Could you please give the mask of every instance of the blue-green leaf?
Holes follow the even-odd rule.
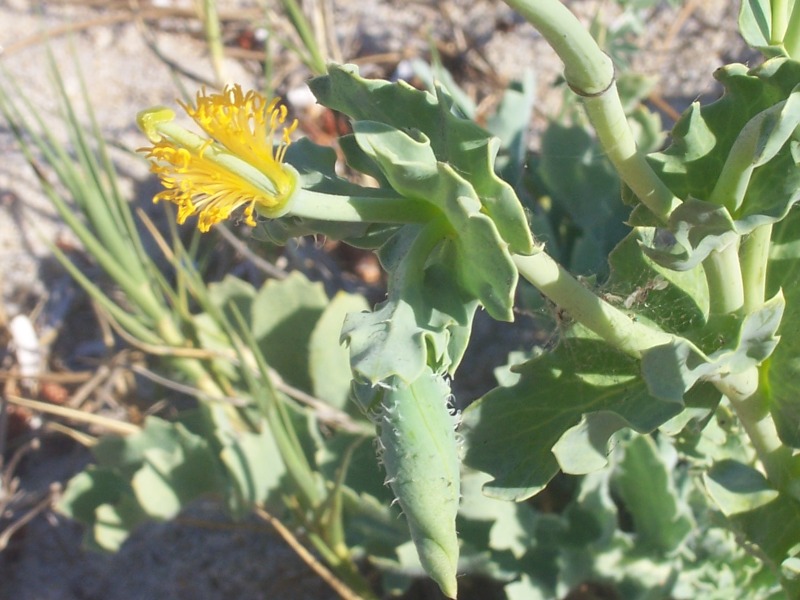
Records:
[[[368,80],[359,76],[357,68],[352,65],[329,65],[328,75],[311,79],[309,86],[321,104],[348,115],[356,121],[376,121],[403,131],[418,130],[428,138],[437,160],[450,166],[472,184],[486,213],[494,222],[501,235],[514,253],[529,254],[534,247],[524,211],[512,188],[495,174],[493,165],[500,143],[472,121],[458,117],[452,113],[446,97],[442,94],[435,95],[417,90],[402,81],[395,84],[379,80]]]

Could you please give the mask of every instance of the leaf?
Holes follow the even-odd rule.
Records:
[[[147,516],[133,495],[128,481],[112,470],[90,466],[70,479],[56,506],[56,510],[86,526],[83,535],[83,541],[89,548],[101,551],[116,552],[133,529],[146,520]]]
[[[142,464],[131,479],[131,486],[138,501],[144,511],[152,518],[165,520],[173,517],[191,501],[204,494],[225,491],[226,482],[216,459],[205,440],[189,432],[180,423],[170,424],[171,436],[162,437],[158,444],[148,443],[142,454]],[[147,436],[147,424],[145,428],[139,435]],[[149,421],[155,417],[148,417]]]
[[[750,542],[758,546],[763,556],[776,572],[780,572],[780,567],[787,559],[795,556],[800,535],[800,502],[786,494],[772,490],[761,474],[750,467],[734,461],[723,461],[712,468],[703,479],[708,493],[728,517],[731,528]],[[789,577],[783,577],[781,582],[789,597],[796,597],[800,589],[800,581]]]
[[[523,209],[511,187],[494,173],[493,165],[499,146],[498,141],[474,123],[456,116],[450,110],[450,106],[442,94],[436,96],[415,89],[402,81],[395,84],[384,81],[362,79],[354,65],[330,65],[326,76],[314,78],[308,84],[320,103],[330,108],[345,113],[356,121],[375,121],[403,131],[418,130],[429,139],[437,161],[448,164],[470,182],[479,197],[484,210],[494,222],[498,230],[513,252],[529,254],[534,248]]]
[[[379,431],[380,458],[386,470],[388,483],[394,491],[407,522],[421,562],[425,570],[437,583],[448,598],[456,598],[456,578],[459,548],[455,524],[460,494],[458,449],[455,434],[456,421],[448,405],[450,390],[444,379],[428,369],[416,380],[408,384],[396,378],[377,389],[370,389],[362,385],[357,392],[376,396],[370,404],[378,403],[373,414]]]
[[[111,437],[102,438],[93,450],[98,464],[72,478],[58,509],[89,526],[92,530],[86,532],[85,539],[90,546],[108,551],[116,551],[136,526],[148,519],[168,519],[174,517],[182,508],[202,494],[227,492],[227,477],[205,439],[193,433],[179,423],[169,423],[151,415],[145,422],[145,427],[139,432],[123,438]]]
[[[235,305],[242,315],[246,315],[251,314],[251,308],[253,300],[256,295],[256,290],[251,284],[231,275],[226,275],[221,281],[209,283],[208,288],[208,294],[209,298],[214,305],[221,309],[225,309],[231,304]]]
[[[720,510],[727,516],[743,513],[762,507],[777,498],[779,493],[772,488],[764,476],[753,468],[733,460],[724,460],[717,463],[708,471],[704,475],[704,482],[707,490]]]
[[[286,468],[269,427],[263,424],[262,431],[258,433],[243,432],[235,439],[224,445],[220,453],[220,459],[231,479],[232,489],[227,502],[235,518],[242,518],[250,512],[255,505],[273,505],[279,501],[278,494],[282,489],[280,484],[286,473]]]
[[[352,377],[350,367],[349,351],[340,342],[344,322],[348,313],[358,313],[368,310],[368,305],[363,296],[339,291],[326,307],[313,329],[309,342],[309,367],[313,394],[336,408],[343,409],[348,405]]]
[[[662,236],[663,243],[652,247],[644,246],[643,250],[650,259],[669,270],[684,271],[694,269],[714,251],[720,252],[740,239],[740,233],[727,209],[711,203],[689,198],[670,214],[668,228],[674,237]]]
[[[779,330],[780,340],[774,352],[763,369],[768,385],[762,386],[781,439],[785,444],[800,449],[800,371],[800,288],[797,284],[800,279],[800,211],[795,209],[785,220],[775,226],[768,270],[768,283],[771,290],[781,289],[786,296],[786,307]]]
[[[673,192],[681,199],[694,198],[705,201],[709,200],[732,146],[747,123],[759,113],[787,99],[800,81],[800,63],[786,58],[774,58],[751,70],[740,64],[728,65],[717,70],[714,75],[726,89],[722,99],[702,107],[695,102],[684,114],[672,130],[672,144],[663,152],[650,155],[651,162]],[[789,199],[783,192],[764,202],[771,205],[786,205]]]
[[[494,222],[482,212],[483,207],[472,186],[447,165],[437,162],[429,140],[423,136],[416,139],[390,126],[375,122],[361,121],[354,124],[355,135],[360,146],[379,166],[392,187],[403,196],[427,201],[439,208],[446,218],[451,230],[442,233],[444,243],[452,245],[452,262],[458,273],[458,282],[485,306],[487,310],[495,319],[513,321],[512,306],[518,275],[506,245],[500,236]]]
[[[733,373],[740,373],[751,367],[758,366],[769,357],[778,344],[777,330],[780,326],[785,304],[783,296],[780,292],[758,309],[747,315],[738,324],[734,343],[707,355],[692,342],[684,338],[676,338],[670,343],[652,348],[644,352],[642,358],[642,374],[650,391],[654,396],[667,401],[682,402],[685,393],[701,380],[711,380]]]
[[[351,358],[351,367],[356,377],[375,384],[395,375],[408,382],[416,380],[427,364],[439,371],[454,373],[466,348],[477,303],[466,294],[458,283],[453,269],[446,262],[446,256],[437,261],[437,254],[430,254],[440,241],[440,225],[434,222],[424,226],[405,226],[379,250],[379,257],[389,275],[387,300],[376,307],[373,312],[351,313],[346,316],[341,338],[348,342]]]
[[[299,272],[293,272],[284,280],[269,280],[253,299],[251,320],[252,332],[267,363],[278,371],[283,379],[292,385],[309,392],[312,386],[309,374],[309,343],[314,327],[329,300],[321,284],[311,282]]]
[[[662,454],[653,439],[648,436],[635,436],[630,442],[624,445],[624,453],[613,476],[613,483],[633,519],[638,545],[641,549],[650,549],[657,553],[668,553],[677,550],[695,525],[687,506],[679,500],[670,472],[674,466]]]
[[[495,113],[487,119],[486,126],[490,133],[500,139],[501,148],[494,168],[504,180],[515,186],[521,180],[528,152],[527,147],[528,132],[535,103],[535,77],[532,69],[527,69],[523,74],[522,81],[512,81],[504,92]]]
[[[644,249],[654,245],[660,234],[655,228],[637,227],[612,251],[609,257],[611,276],[605,288],[617,296],[625,295],[622,302],[624,308],[657,324],[665,331],[679,333],[702,326],[708,317],[709,305],[708,288],[702,267],[683,271],[677,271],[663,267],[651,259]]]
[[[769,0],[741,0],[738,24],[742,36],[748,45],[759,50],[766,56],[776,56],[784,53],[783,47],[772,43],[772,9]]]
[[[612,424],[630,427],[640,432],[649,432],[679,413],[683,405],[660,401],[649,394],[644,383],[638,376],[638,363],[599,340],[587,337],[577,337],[564,342],[554,352],[537,357],[517,368],[522,377],[514,386],[495,389],[468,407],[463,414],[462,429],[466,450],[464,461],[469,467],[491,474],[495,479],[483,489],[488,495],[509,500],[521,500],[538,493],[557,472],[559,465],[552,451],[562,435],[580,422],[583,415],[600,412],[614,412],[619,418]],[[562,453],[570,469],[585,472],[597,467],[597,446],[606,443],[612,428],[605,428],[603,435],[585,438],[587,445]]]
[[[557,207],[566,212],[572,222],[581,229],[581,244],[573,248],[566,262],[571,271],[588,274],[601,273],[605,270],[605,257],[626,234],[628,230],[625,221],[630,209],[621,202],[619,178],[595,140],[584,127],[577,125],[569,126],[553,122],[547,128],[542,139],[541,157],[537,166],[537,173]]]

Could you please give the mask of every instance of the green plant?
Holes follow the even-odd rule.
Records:
[[[199,491],[221,491],[244,506],[266,502],[285,487],[258,470],[259,456],[278,453],[292,486],[287,503],[327,562],[361,594],[371,593],[356,574],[352,558],[362,551],[388,572],[414,573],[405,532],[359,525],[390,520],[381,490],[347,465],[370,457],[362,442],[364,422],[325,441],[315,426],[320,412],[297,411],[276,389],[269,364],[291,385],[317,393],[343,411],[347,380],[332,390],[317,389],[328,367],[304,358],[322,351],[343,359],[330,334],[343,318],[355,403],[376,428],[388,481],[405,515],[420,563],[448,597],[456,597],[458,572],[485,574],[503,582],[508,598],[555,597],[582,583],[612,585],[626,597],[729,597],[732,589],[758,598],[800,594],[800,510],[797,397],[798,237],[800,86],[800,2],[743,2],[739,21],[746,40],[772,58],[754,69],[732,64],[715,73],[727,94],[708,106],[693,105],[676,125],[669,148],[646,155],[627,119],[610,59],[558,0],[509,0],[547,39],[565,64],[565,80],[579,98],[630,204],[629,231],[610,253],[608,281],[579,280],[537,241],[516,192],[494,169],[500,141],[456,112],[449,94],[361,78],[354,67],[334,65],[309,84],[319,103],[350,116],[354,132],[338,140],[347,165],[377,180],[378,187],[362,187],[336,174],[334,152],[304,139],[289,145],[284,113],[261,97],[230,86],[221,94],[201,94],[190,108],[205,136],[180,129],[162,107],[142,112],[139,121],[152,144],[148,154],[182,220],[196,213],[207,230],[242,206],[262,237],[277,242],[317,232],[376,252],[388,276],[387,299],[370,311],[353,298],[331,303],[298,277],[257,290],[229,281],[208,292],[177,251],[176,271],[188,280],[197,311],[162,284],[158,292],[191,336],[154,340],[167,346],[213,349],[203,360],[177,361],[214,379],[208,396],[243,389],[256,404],[234,412],[242,423],[221,420],[219,404],[200,402],[202,420],[169,425],[154,420],[140,437],[98,446],[97,455],[108,467],[75,478],[64,503],[65,510],[96,525],[109,522],[126,532],[132,516],[169,516]],[[560,343],[498,373],[500,385],[463,411],[460,427],[464,466],[461,474],[448,380],[457,375],[479,306],[497,320],[511,320],[520,275],[568,317]],[[159,484],[177,498],[160,514],[147,498]],[[108,306],[122,326],[150,341],[154,327],[129,320]],[[523,501],[542,493],[561,510],[534,510]],[[560,472],[586,476],[560,489],[550,482]],[[292,361],[284,355],[286,330],[300,338]],[[224,482],[259,481],[237,496]],[[540,179],[557,182],[543,160]],[[205,477],[181,479],[202,466]]]

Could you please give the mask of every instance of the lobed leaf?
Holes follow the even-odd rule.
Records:
[[[312,283],[299,272],[293,272],[285,280],[270,280],[258,291],[251,304],[251,318],[252,332],[267,363],[279,372],[286,381],[299,388],[309,392],[312,388],[309,372],[309,343],[314,327],[328,303],[328,299],[321,283]]]
[[[453,269],[446,263],[446,256],[436,260],[438,254],[431,255],[432,250],[440,243],[439,225],[431,223],[426,226],[405,226],[380,249],[379,256],[389,275],[387,299],[371,312],[351,313],[346,316],[341,337],[350,347],[351,367],[356,377],[374,384],[396,375],[407,382],[416,380],[428,364],[438,371],[454,372],[458,365],[466,348],[477,303],[464,292]]]
[[[330,65],[327,75],[311,79],[309,86],[319,102],[329,108],[343,112],[356,121],[375,121],[402,131],[419,130],[429,139],[437,161],[448,164],[472,184],[486,213],[494,222],[502,237],[515,253],[530,254],[534,249],[525,214],[512,188],[494,173],[493,166],[500,142],[473,122],[453,114],[448,100],[440,91],[437,96],[414,89],[403,81],[394,84],[379,80],[368,80],[359,76],[357,67],[350,65]]]
[[[782,220],[800,198],[800,176],[797,132],[800,121],[800,63],[784,57],[774,58],[751,70],[740,64],[729,65],[718,70],[714,76],[725,86],[725,93],[720,100],[705,106],[693,104],[679,120],[672,132],[672,144],[663,152],[649,155],[653,166],[674,193],[685,202],[670,216],[668,228],[674,235],[674,240],[666,240],[662,247],[647,249],[651,258],[672,269],[692,269],[715,250],[720,250],[757,227]]]
[[[759,50],[766,56],[777,56],[785,53],[781,45],[777,45],[772,42],[772,8],[769,0],[743,0],[740,5],[738,21],[740,33],[748,45]],[[776,4],[776,10],[781,9],[785,8]]]
[[[763,369],[767,384],[762,387],[782,441],[789,446],[800,449],[800,288],[797,284],[800,279],[800,212],[795,209],[788,217],[774,228],[768,275],[771,290],[781,289],[785,295],[786,307],[779,330],[780,342]]]
[[[559,449],[559,457],[572,472],[588,472],[601,466],[596,456],[606,454],[609,436],[623,426],[647,433],[681,412],[683,404],[662,401],[652,396],[638,373],[638,362],[593,337],[575,337],[566,341],[551,353],[541,355],[518,367],[521,378],[513,386],[496,388],[464,410],[462,426],[466,449],[464,461],[469,467],[491,474],[495,479],[484,487],[485,494],[509,500],[522,500],[539,492],[558,471],[559,463],[553,452],[554,445]],[[581,422],[584,414],[615,414],[598,430],[593,429],[586,435],[569,434],[569,438],[575,445],[566,442],[559,447],[559,440]]]
[[[677,458],[672,450],[673,464],[669,463],[662,454],[653,438],[648,436],[635,436],[624,447],[624,453],[612,478],[614,486],[632,517],[639,547],[643,550],[666,554],[677,550],[695,525],[687,506],[680,501],[672,480],[671,471]]]
[[[379,166],[392,187],[403,196],[425,200],[438,207],[444,214],[450,229],[442,232],[443,243],[452,246],[452,251],[442,250],[443,255],[449,253],[458,276],[458,283],[482,303],[493,317],[502,320],[513,320],[513,298],[518,276],[507,247],[491,219],[482,213],[482,205],[472,186],[449,166],[437,161],[428,139],[423,136],[416,139],[394,128],[376,122],[360,121],[354,125],[356,138],[360,146]]]

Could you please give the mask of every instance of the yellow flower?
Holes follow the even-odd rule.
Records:
[[[297,182],[297,171],[282,163],[297,121],[286,124],[287,109],[275,99],[269,102],[259,93],[252,91],[245,93],[239,85],[225,87],[221,94],[201,92],[197,94],[195,106],[179,103],[208,137],[199,136],[173,123],[174,111],[159,106],[142,112],[137,116],[138,125],[154,145],[143,149],[151,163],[151,170],[159,176],[165,189],[154,197],[155,202],[166,200],[178,205],[178,222],[183,223],[190,215],[199,214],[198,228],[205,233],[213,225],[228,218],[237,208],[244,207],[245,223],[255,226],[254,210],[273,218],[286,214]],[[275,138],[280,132],[280,139],[276,145]]]

